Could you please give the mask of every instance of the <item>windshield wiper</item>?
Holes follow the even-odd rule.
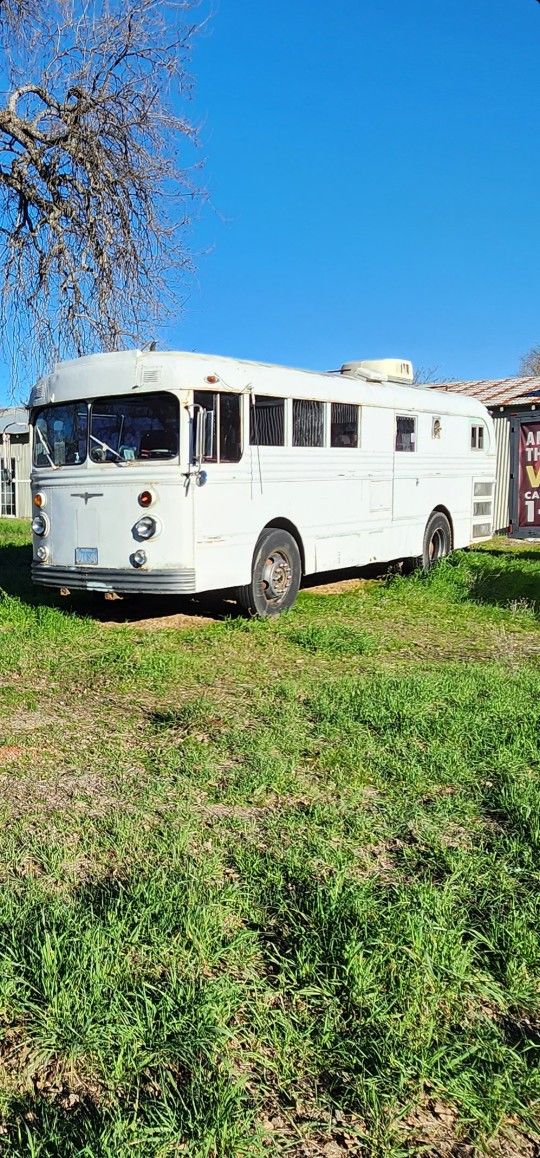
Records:
[[[58,469],[58,465],[54,462],[49,448],[47,442],[38,425],[36,423],[35,429],[39,439],[44,449],[46,457],[47,457],[50,465],[53,469]]]
[[[127,460],[126,460],[115,450],[102,440],[91,434],[90,435],[90,440],[96,443],[104,449],[114,455],[119,460],[119,464],[125,464]]]

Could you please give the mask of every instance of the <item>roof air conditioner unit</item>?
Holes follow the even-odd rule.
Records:
[[[411,360],[386,358],[388,359],[354,361],[344,364],[341,369],[341,373],[353,375],[369,380],[380,381],[384,379],[396,380],[408,384],[413,384],[413,368]]]

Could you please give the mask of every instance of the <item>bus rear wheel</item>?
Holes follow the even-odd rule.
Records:
[[[237,589],[237,599],[242,609],[252,616],[262,618],[272,617],[291,607],[295,601],[300,586],[302,571],[299,549],[294,537],[282,529],[269,529],[262,532],[256,544],[253,561],[251,583]]]
[[[450,554],[453,546],[451,524],[444,513],[437,511],[430,516],[424,534],[422,554],[416,558],[410,558],[403,560],[402,571],[404,575],[410,574],[415,570],[421,570],[427,572],[441,560]]]
[[[421,564],[423,570],[428,571],[438,562],[450,554],[452,550],[452,531],[448,518],[441,512],[435,512],[428,521],[424,535],[422,559]]]

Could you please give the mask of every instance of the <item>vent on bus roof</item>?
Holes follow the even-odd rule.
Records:
[[[144,369],[142,375],[142,383],[150,385],[159,383],[161,376],[161,369],[158,367],[152,368]]]
[[[411,361],[403,359],[389,359],[352,361],[341,366],[341,373],[353,375],[369,380],[378,381],[385,379],[395,380],[409,384],[413,384],[413,367]]]

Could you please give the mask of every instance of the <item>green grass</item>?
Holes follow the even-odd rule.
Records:
[[[216,618],[199,619],[207,604],[166,606],[184,617],[160,622],[158,602],[147,604],[156,622],[144,623],[145,605],[110,605],[117,621],[107,623],[107,607],[82,596],[69,602],[30,587],[27,526],[0,522],[0,972],[0,1154],[8,1156],[254,1158],[265,1155],[361,1155],[385,1158],[455,1152],[533,1155],[540,1108],[540,550],[501,542],[452,558],[427,577],[390,577],[330,593],[303,591],[295,608],[275,623],[234,618],[232,605],[215,603]]]

